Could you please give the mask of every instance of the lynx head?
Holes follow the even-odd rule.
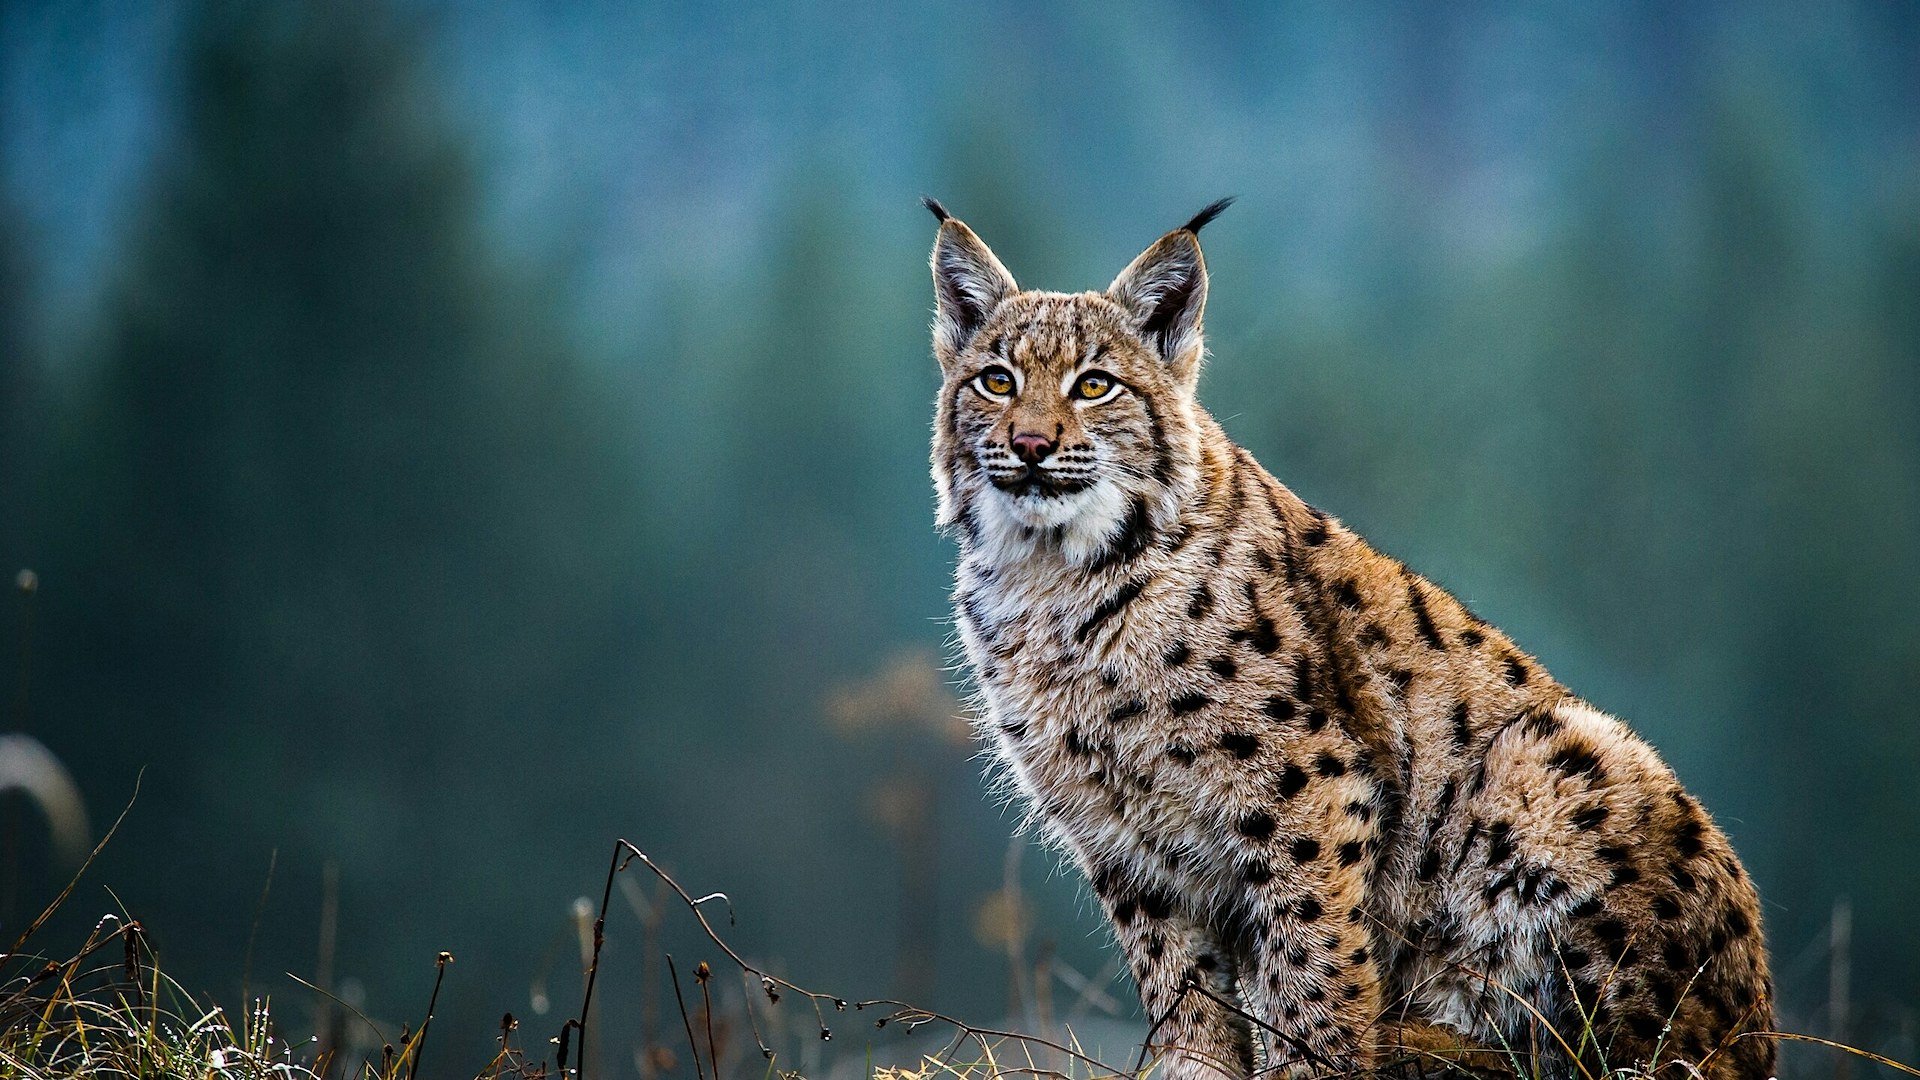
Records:
[[[1049,549],[1080,565],[1095,561],[1130,529],[1169,526],[1196,480],[1199,437],[1195,388],[1204,352],[1201,323],[1208,281],[1197,233],[1232,200],[1218,201],[1141,253],[1103,292],[1063,293],[1024,290],[973,231],[930,198],[926,203],[941,223],[931,259],[936,301],[932,345],[944,376],[932,447],[941,525],[958,527],[969,544],[993,546],[1005,558]]]

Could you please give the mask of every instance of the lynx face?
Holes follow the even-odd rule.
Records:
[[[1029,528],[1050,529],[1090,516],[1111,518],[1155,482],[1152,462],[1159,449],[1161,423],[1153,401],[1170,397],[1165,368],[1128,327],[1126,315],[1111,301],[1093,294],[1074,296],[1025,294],[1005,304],[1000,314],[984,326],[945,380],[953,407],[960,470],[985,481],[989,490],[978,509]]]
[[[1211,207],[1187,227],[1169,234],[1134,261],[1104,293],[1023,292],[987,247],[963,223],[943,217],[932,259],[936,288],[935,350],[944,374],[934,442],[933,472],[941,498],[941,520],[1012,556],[1054,549],[1076,563],[1094,559],[1140,515],[1163,524],[1193,481],[1197,451],[1193,390],[1204,348],[1200,328],[1207,278],[1194,232],[1219,210]]]

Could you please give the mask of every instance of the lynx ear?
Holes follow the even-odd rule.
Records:
[[[1019,291],[1016,281],[994,254],[965,224],[947,214],[937,201],[926,199],[927,206],[942,222],[931,256],[931,267],[935,284],[936,310],[933,333],[936,356],[944,363],[954,359],[999,304]]]
[[[1157,352],[1180,381],[1191,381],[1197,374],[1203,350],[1202,319],[1207,290],[1207,274],[1196,234],[1233,200],[1225,198],[1205,208],[1184,227],[1166,235],[1135,259],[1110,285],[1107,295],[1133,316],[1138,331]]]

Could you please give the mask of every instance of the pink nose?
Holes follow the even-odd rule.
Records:
[[[1041,434],[1020,434],[1012,437],[1011,444],[1013,450],[1019,458],[1030,465],[1037,464],[1051,454],[1056,446],[1054,441]]]

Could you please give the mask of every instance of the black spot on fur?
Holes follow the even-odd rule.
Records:
[[[1611,889],[1623,887],[1637,883],[1641,878],[1641,872],[1636,868],[1630,865],[1622,865],[1616,867],[1613,871],[1607,888]]]
[[[1149,890],[1140,897],[1141,911],[1149,918],[1156,920],[1164,920],[1171,914],[1173,907],[1173,899],[1171,895],[1159,890]]]
[[[1063,737],[1063,745],[1068,753],[1075,756],[1092,756],[1093,748],[1085,742],[1077,726],[1073,724],[1068,724]]]
[[[1461,640],[1471,648],[1480,646],[1484,641],[1484,634],[1477,628],[1469,628],[1461,633]]]
[[[1010,737],[1017,740],[1024,737],[1028,727],[1024,721],[1014,720],[1003,722],[1000,726],[1000,730]]]
[[[1171,481],[1173,468],[1171,452],[1165,437],[1164,428],[1157,409],[1151,396],[1142,395],[1139,399],[1148,419],[1150,440],[1154,451],[1153,476],[1158,483],[1165,485]]]
[[[1274,695],[1267,698],[1262,710],[1271,718],[1282,721],[1290,720],[1295,715],[1296,705],[1291,699],[1278,695]]]
[[[1635,1037],[1644,1040],[1650,1041],[1659,1037],[1664,1027],[1663,1021],[1658,1017],[1646,1014],[1637,1013],[1628,1016],[1625,1020],[1625,1024]]]
[[[1300,921],[1310,923],[1317,921],[1325,913],[1320,901],[1310,896],[1299,901],[1295,909],[1295,915]]]
[[[1310,862],[1317,858],[1320,852],[1320,845],[1318,841],[1309,837],[1301,837],[1293,841],[1289,848],[1289,853],[1296,863]]]
[[[1314,768],[1319,775],[1327,777],[1337,777],[1343,775],[1346,771],[1346,764],[1330,753],[1322,752],[1315,757]]]
[[[1514,720],[1523,725],[1523,731],[1536,738],[1545,739],[1550,738],[1560,733],[1564,726],[1560,719],[1548,708],[1532,708],[1518,715]]]
[[[1475,768],[1468,789],[1468,794],[1476,796],[1484,789],[1487,778],[1487,762],[1483,759]]]
[[[1700,837],[1703,829],[1703,823],[1696,818],[1683,823],[1675,832],[1675,848],[1684,856],[1689,857],[1699,854],[1704,847]]]
[[[1289,763],[1283,768],[1278,784],[1277,790],[1281,798],[1290,798],[1297,794],[1307,785],[1308,779],[1307,775],[1297,764]]]
[[[1515,871],[1508,871],[1498,877],[1483,889],[1483,899],[1490,904],[1496,900],[1501,893],[1514,884],[1518,876]]]
[[[1186,664],[1191,659],[1191,649],[1185,641],[1178,641],[1163,654],[1163,661],[1167,666],[1176,667]]]
[[[1350,841],[1340,845],[1337,852],[1338,863],[1343,867],[1351,867],[1360,862],[1363,856],[1363,844],[1358,841]]]
[[[1264,811],[1253,811],[1242,816],[1236,823],[1236,830],[1242,835],[1255,840],[1264,840],[1272,835],[1276,827],[1276,823],[1272,815]]]
[[[1430,844],[1432,838],[1451,811],[1456,791],[1456,781],[1450,777],[1444,784],[1436,801],[1433,819],[1428,828],[1428,840]]]
[[[1487,864],[1491,866],[1505,861],[1512,856],[1515,850],[1510,836],[1511,823],[1504,820],[1492,822],[1487,831],[1488,844],[1487,857]]]
[[[1254,735],[1244,732],[1228,732],[1220,737],[1220,747],[1237,759],[1243,760],[1251,757],[1258,751],[1259,741]]]
[[[1263,614],[1255,618],[1254,625],[1245,632],[1245,640],[1252,644],[1257,651],[1264,655],[1271,655],[1279,649],[1280,641],[1276,627],[1272,620]]]
[[[1516,656],[1509,655],[1504,658],[1504,678],[1510,685],[1517,686],[1524,685],[1528,680],[1528,671],[1526,667]]]
[[[1696,961],[1686,942],[1678,937],[1668,941],[1663,948],[1662,957],[1668,968],[1677,973],[1690,975],[1696,967]]]
[[[1529,866],[1521,873],[1516,891],[1522,902],[1533,903],[1543,899],[1550,900],[1564,891],[1565,885],[1546,868],[1541,866]]]
[[[1652,909],[1656,917],[1662,920],[1670,920],[1678,918],[1682,912],[1680,905],[1673,897],[1662,895],[1654,899]]]
[[[1146,708],[1145,701],[1135,698],[1122,703],[1111,710],[1108,715],[1108,721],[1112,723],[1119,723],[1143,713]]]
[[[1585,776],[1591,784],[1599,785],[1605,782],[1606,774],[1593,748],[1583,743],[1572,743],[1557,750],[1547,761],[1548,767],[1570,778]]]
[[[1317,547],[1325,543],[1328,537],[1328,524],[1326,515],[1317,509],[1309,508],[1310,522],[1307,528],[1301,532],[1300,537],[1302,542],[1311,547]]]
[[[1195,588],[1191,596],[1187,611],[1189,618],[1197,620],[1205,617],[1211,610],[1214,603],[1214,597],[1210,588],[1204,583]]]
[[[1190,692],[1171,699],[1169,707],[1174,715],[1186,715],[1200,710],[1211,704],[1210,699],[1203,694],[1196,692]]]
[[[1388,671],[1385,676],[1392,688],[1393,693],[1397,695],[1404,695],[1412,677],[1412,673],[1408,670],[1396,668]]]
[[[1728,911],[1726,923],[1730,935],[1735,938],[1741,938],[1747,936],[1751,931],[1752,927],[1751,922],[1745,913],[1737,909]]]
[[[1286,954],[1287,961],[1294,966],[1305,966],[1309,959],[1304,947],[1294,946]]]
[[[1451,869],[1455,874],[1461,869],[1478,839],[1482,826],[1480,820],[1470,820],[1461,848]]]
[[[1138,596],[1148,582],[1144,579],[1134,579],[1124,584],[1113,594],[1101,602],[1075,633],[1076,642],[1084,643],[1095,630],[1122,610]]]
[[[1238,669],[1236,664],[1230,657],[1220,656],[1208,661],[1208,667],[1219,677],[1224,680],[1231,680],[1236,676]]]
[[[1568,913],[1570,917],[1577,919],[1584,919],[1600,913],[1604,909],[1604,904],[1601,898],[1593,895],[1570,908]]]
[[[1196,958],[1195,963],[1196,968],[1202,971],[1210,972],[1218,968],[1218,958],[1211,953],[1202,953]]]
[[[1166,752],[1168,756],[1180,764],[1185,765],[1191,765],[1196,759],[1196,754],[1191,748],[1178,744],[1173,744],[1168,747]]]
[[[1354,687],[1347,678],[1336,677],[1333,681],[1333,688],[1335,695],[1335,705],[1343,719],[1343,726],[1347,720],[1359,714],[1352,694]],[[1355,677],[1355,683],[1364,682],[1364,675]]]
[[[1357,612],[1363,609],[1363,604],[1357,589],[1356,582],[1350,579],[1341,581],[1334,587],[1334,596],[1336,603],[1350,611]]]
[[[1573,816],[1572,823],[1578,831],[1591,831],[1605,821],[1610,814],[1610,809],[1604,805],[1595,805],[1580,811]]]
[[[1252,885],[1262,885],[1272,880],[1273,874],[1270,864],[1265,860],[1258,859],[1243,865],[1241,872],[1242,880]]]
[[[1373,816],[1373,808],[1369,803],[1359,800],[1354,800],[1347,803],[1344,809],[1347,814],[1363,822],[1370,821]]]
[[[1410,577],[1407,582],[1409,605],[1414,617],[1416,630],[1420,638],[1430,647],[1437,650],[1444,650],[1446,645],[1431,617],[1418,580]]]
[[[1097,573],[1138,556],[1152,544],[1154,534],[1149,507],[1145,496],[1136,494],[1132,500],[1119,537],[1111,543],[1088,569],[1087,573]]]
[[[1136,904],[1134,900],[1128,899],[1116,903],[1113,908],[1112,917],[1115,922],[1121,925],[1126,925],[1132,922],[1136,913]]]
[[[1418,879],[1422,881],[1432,881],[1437,875],[1441,856],[1437,848],[1429,847],[1423,853],[1417,872]]]
[[[1682,893],[1692,893],[1696,887],[1697,883],[1693,875],[1681,865],[1676,865],[1670,869],[1670,877],[1675,887]]]
[[[1308,728],[1310,732],[1316,733],[1323,729],[1328,722],[1328,715],[1323,709],[1315,708],[1309,712],[1307,719]]]
[[[1616,948],[1624,944],[1627,939],[1628,932],[1624,923],[1617,919],[1609,918],[1596,921],[1593,928],[1596,936],[1609,947]]]

